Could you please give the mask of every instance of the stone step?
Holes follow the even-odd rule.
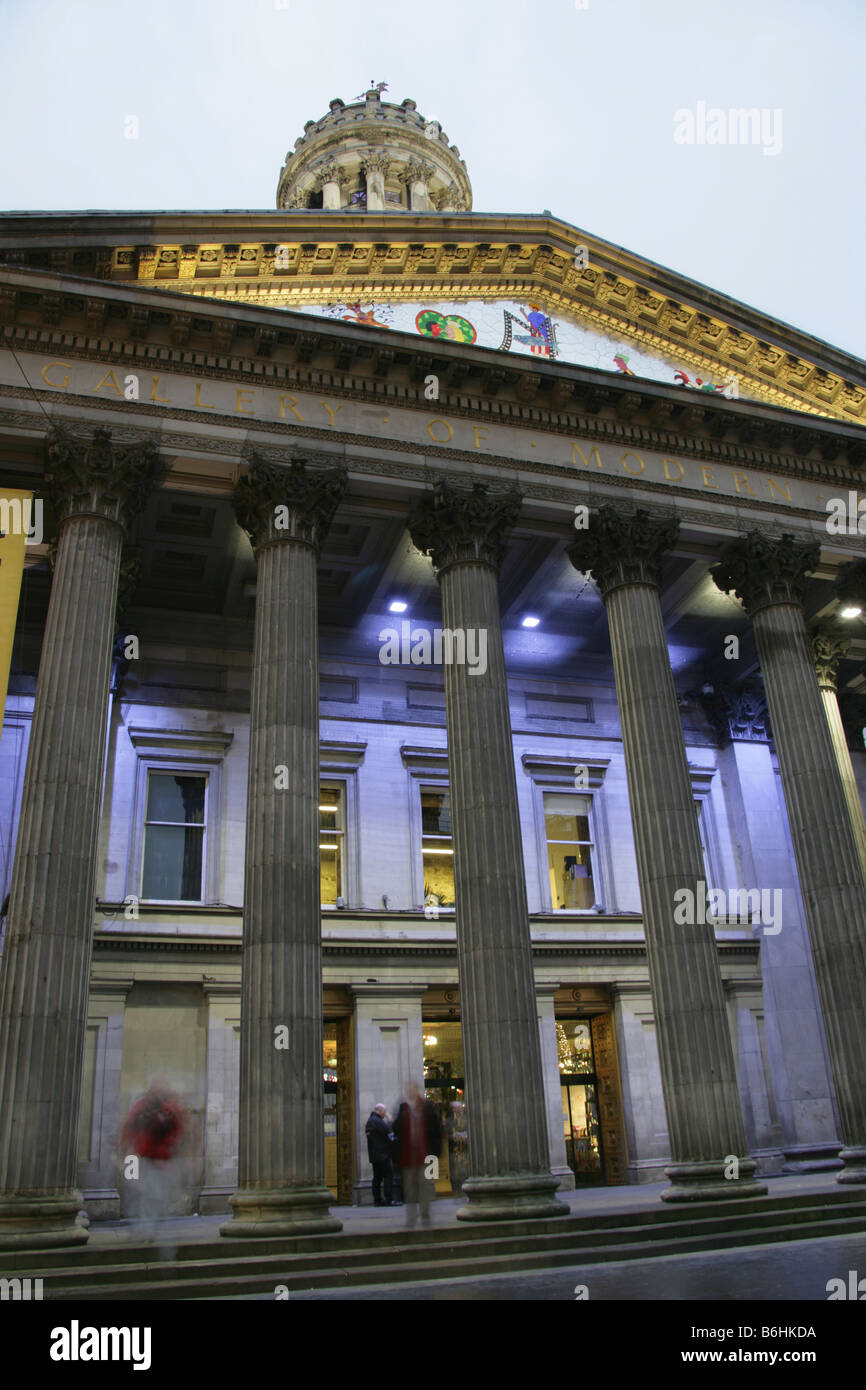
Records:
[[[163,1243],[175,1250],[172,1261],[218,1260],[223,1253],[234,1264],[248,1257],[322,1254],[393,1247],[396,1240],[401,1244],[472,1243],[481,1238],[524,1239],[546,1235],[595,1238],[598,1234],[641,1226],[658,1233],[686,1226],[708,1232],[723,1231],[739,1224],[751,1230],[784,1212],[791,1221],[811,1221],[833,1207],[866,1214],[866,1190],[860,1195],[840,1187],[827,1192],[704,1203],[663,1205],[638,1211],[611,1212],[537,1220],[462,1223],[409,1230],[405,1227],[293,1237],[230,1238],[172,1241],[170,1227],[164,1232]],[[124,1240],[112,1244],[82,1246],[72,1254],[68,1248],[0,1252],[0,1264],[5,1272],[45,1274],[50,1271],[77,1271],[84,1267],[159,1264],[163,1258],[154,1239]]]
[[[621,1244],[601,1244],[592,1249],[550,1248],[545,1241],[518,1252],[500,1253],[460,1247],[462,1258],[452,1249],[443,1253],[451,1257],[431,1261],[429,1251],[408,1250],[409,1259],[381,1261],[382,1250],[371,1251],[370,1257],[353,1268],[346,1262],[317,1268],[313,1260],[309,1269],[300,1270],[269,1258],[267,1268],[247,1268],[251,1260],[224,1273],[217,1273],[210,1263],[188,1269],[182,1278],[164,1276],[178,1273],[168,1265],[150,1268],[151,1279],[141,1279],[141,1268],[135,1281],[90,1283],[83,1279],[63,1290],[45,1288],[45,1301],[208,1300],[273,1294],[277,1284],[295,1292],[462,1279],[476,1276],[664,1257],[703,1252],[709,1247],[705,1235],[667,1237],[651,1240],[633,1238]],[[856,1234],[865,1228],[862,1220],[834,1216],[810,1225],[780,1221],[758,1234],[736,1230],[712,1239],[712,1250]]]
[[[751,1211],[749,1219],[720,1214],[716,1207],[711,1217],[697,1218],[691,1209],[683,1210],[677,1222],[643,1222],[644,1212],[620,1218],[620,1226],[575,1230],[564,1219],[529,1235],[515,1235],[507,1223],[472,1228],[467,1236],[461,1228],[375,1233],[384,1239],[369,1242],[360,1237],[323,1252],[291,1240],[275,1251],[258,1246],[240,1256],[226,1241],[179,1248],[171,1260],[152,1246],[138,1247],[139,1260],[69,1263],[50,1271],[39,1265],[48,1298],[198,1297],[195,1288],[229,1286],[243,1278],[257,1278],[266,1288],[282,1282],[292,1287],[327,1287],[346,1282],[372,1282],[371,1272],[383,1269],[382,1258],[387,1255],[388,1283],[401,1278],[423,1253],[423,1270],[465,1271],[486,1260],[531,1260],[529,1267],[637,1257],[624,1252],[640,1250],[641,1257],[836,1234],[854,1234],[866,1230],[866,1202],[844,1201],[798,1206],[793,1210]]]

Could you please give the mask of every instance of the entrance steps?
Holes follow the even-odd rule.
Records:
[[[406,1229],[401,1208],[389,1213],[388,1228],[373,1225],[322,1236],[246,1239],[221,1238],[214,1222],[207,1238],[189,1239],[166,1222],[159,1235],[146,1241],[129,1229],[121,1238],[76,1248],[0,1252],[0,1275],[43,1278],[43,1300],[186,1300],[274,1296],[278,1284],[290,1292],[460,1278],[704,1252],[741,1246],[866,1233],[866,1193],[834,1188],[732,1201],[597,1211],[532,1221],[461,1223]]]

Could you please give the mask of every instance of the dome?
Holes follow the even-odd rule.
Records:
[[[382,84],[366,92],[364,99],[347,106],[339,97],[330,102],[328,114],[316,121],[309,121],[286,159],[278,183],[277,208],[361,211],[459,212],[472,210],[472,192],[464,161],[437,121],[424,119],[410,97],[398,105],[381,101]]]

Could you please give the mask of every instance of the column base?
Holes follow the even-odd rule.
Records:
[[[10,1195],[0,1197],[0,1249],[45,1248],[59,1246],[84,1244],[88,1239],[88,1229],[78,1221],[84,1200],[79,1192],[73,1191],[59,1196],[29,1197]]]
[[[838,1184],[866,1184],[866,1147],[846,1147],[839,1152],[838,1157],[844,1164],[842,1171],[838,1173],[836,1180]]]
[[[220,1234],[227,1237],[288,1236],[337,1232],[342,1230],[342,1222],[330,1213],[330,1205],[334,1200],[332,1192],[327,1187],[305,1187],[264,1190],[241,1190],[228,1199],[233,1212],[232,1219],[220,1227]]]
[[[570,1215],[569,1205],[557,1200],[554,1195],[560,1178],[549,1174],[468,1178],[463,1184],[462,1193],[469,1199],[467,1205],[457,1210],[457,1220],[468,1221],[487,1221],[517,1219],[532,1219]]]
[[[673,1165],[664,1169],[665,1175],[671,1180],[672,1186],[661,1193],[661,1200],[667,1202],[691,1202],[734,1199],[763,1196],[768,1192],[767,1184],[756,1181],[753,1177],[757,1167],[755,1160],[740,1158],[738,1162],[739,1176],[735,1178],[725,1178],[725,1171],[730,1161],[725,1159]]]

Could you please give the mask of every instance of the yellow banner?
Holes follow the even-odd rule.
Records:
[[[0,733],[5,707],[24,563],[26,535],[31,522],[33,492],[10,489],[0,489]]]

